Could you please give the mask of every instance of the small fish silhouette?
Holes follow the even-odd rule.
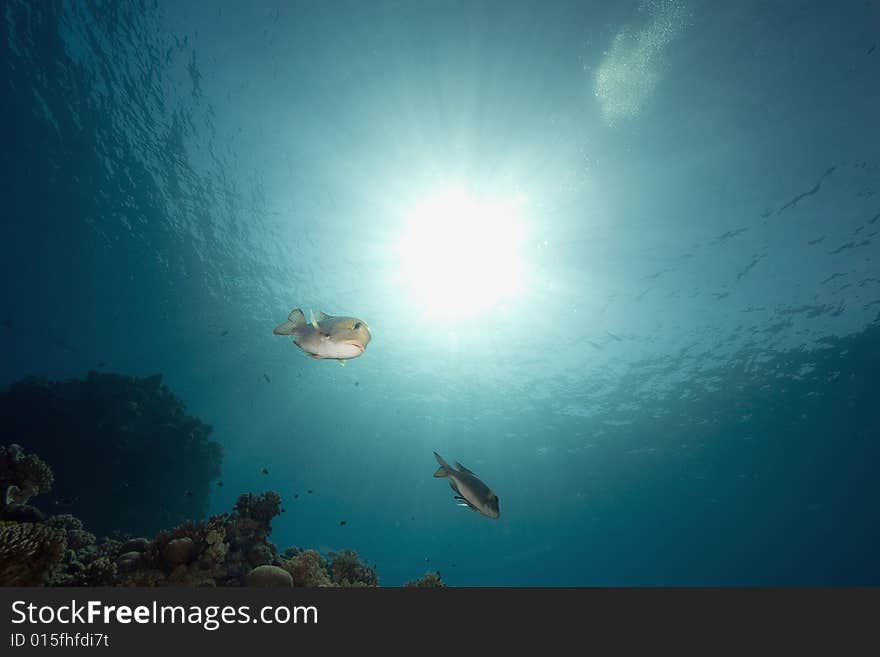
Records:
[[[313,492],[313,490],[312,489],[308,489],[307,492],[308,494],[312,494]]]
[[[343,526],[347,525],[347,521],[345,520],[341,520],[339,524],[341,525],[339,526]]]
[[[218,487],[223,487],[223,481],[218,481],[217,484]]]
[[[266,475],[270,474],[269,473],[268,469],[264,467],[263,469],[262,467],[262,474]]]
[[[271,383],[271,379],[269,377],[265,372],[263,375],[263,376],[267,383]]]

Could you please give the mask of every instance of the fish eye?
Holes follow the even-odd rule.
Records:
[[[362,325],[363,324],[359,321],[355,323],[353,327],[354,330],[358,330]]]

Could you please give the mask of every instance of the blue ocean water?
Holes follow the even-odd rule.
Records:
[[[286,512],[273,521],[272,542],[330,551],[350,547],[376,566],[382,584],[399,585],[432,569],[452,586],[880,584],[880,416],[876,383],[880,365],[880,86],[880,12],[875,3],[654,1],[602,2],[30,2],[2,2],[0,136],[1,386],[35,375],[58,381],[99,370],[140,377],[158,374],[223,447],[222,487],[211,484],[205,515],[229,510],[242,492],[278,491]],[[272,330],[296,307],[363,319],[373,334],[365,354],[346,363],[313,359]],[[500,497],[501,517],[495,521],[456,505],[446,481],[435,479],[434,451],[475,471]],[[185,491],[194,485],[170,474],[151,483],[156,489]],[[28,444],[26,436],[1,435],[0,443]]]

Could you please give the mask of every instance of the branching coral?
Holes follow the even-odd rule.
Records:
[[[345,587],[360,586],[379,586],[379,579],[377,573],[366,564],[361,562],[356,552],[349,549],[345,549],[339,552],[333,552],[329,553],[330,561],[330,573],[333,585]]]
[[[276,547],[267,540],[271,530],[271,519],[280,513],[281,498],[275,491],[267,491],[260,495],[246,494],[239,497],[232,513],[224,517],[224,524],[229,551],[226,561],[227,572],[224,585],[242,584],[248,572],[255,567],[262,565],[278,565],[282,561],[278,558]]]
[[[117,564],[107,556],[97,558],[91,562],[67,581],[65,585],[84,586],[112,586],[115,582],[117,571]]]
[[[235,513],[242,518],[250,518],[264,523],[268,526],[271,520],[281,512],[281,499],[277,492],[271,491],[267,491],[258,496],[249,493],[240,496],[237,501],[235,507]]]
[[[442,580],[439,572],[433,571],[427,571],[423,577],[417,580],[412,580],[408,581],[403,585],[406,587],[446,587],[446,584]]]
[[[61,562],[65,552],[66,542],[64,532],[41,523],[24,523],[0,521],[0,586],[37,586],[46,583],[55,567]]]
[[[283,562],[283,567],[292,575],[294,586],[299,587],[319,587],[332,586],[325,559],[315,550],[303,550],[293,555]]]

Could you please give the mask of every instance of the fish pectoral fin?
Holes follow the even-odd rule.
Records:
[[[314,329],[320,333],[321,331],[315,319],[315,317],[312,311],[310,309],[310,322]]]
[[[346,359],[338,359],[341,366],[345,366],[346,362]]]
[[[475,511],[478,511],[477,507],[471,503],[465,498],[458,495],[453,498],[461,501],[457,504],[460,506],[467,507]]]

